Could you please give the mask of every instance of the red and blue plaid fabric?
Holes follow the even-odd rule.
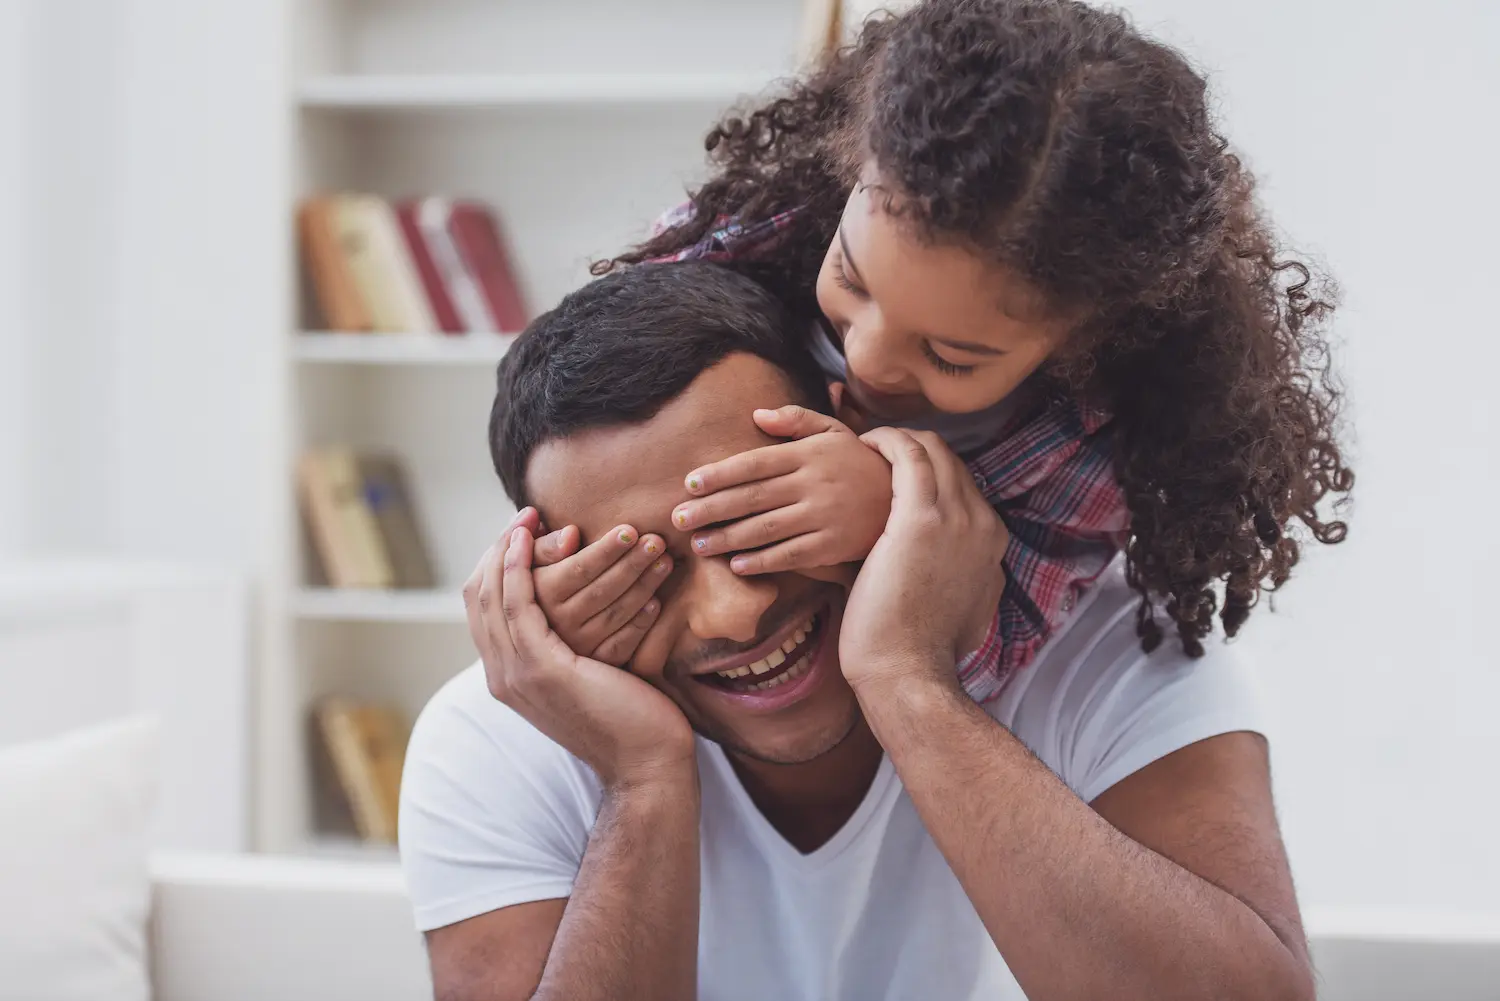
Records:
[[[983,644],[956,665],[967,694],[981,703],[997,696],[1008,678],[1031,661],[1073,609],[1081,595],[1122,549],[1129,531],[1129,512],[1113,469],[1113,438],[1110,413],[1055,396],[1013,419],[995,442],[966,459],[977,485],[1008,526],[1011,538],[1003,562],[1007,578],[997,611]],[[694,245],[658,261],[725,260],[765,251],[795,216],[795,208],[749,226],[723,217],[718,227]],[[691,202],[666,212],[652,228],[655,235],[691,219]]]

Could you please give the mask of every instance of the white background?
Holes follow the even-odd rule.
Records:
[[[1500,264],[1496,254],[1500,6],[1478,0],[1433,0],[1422,5],[1332,0],[1143,0],[1130,5],[1143,25],[1185,46],[1212,77],[1228,133],[1262,178],[1265,200],[1294,242],[1327,262],[1343,284],[1346,305],[1338,318],[1359,482],[1349,543],[1311,556],[1270,617],[1257,615],[1245,643],[1261,660],[1279,723],[1275,738],[1277,795],[1306,905],[1500,911],[1496,765],[1500,765],[1500,659],[1489,636],[1500,591],[1488,503],[1500,493],[1493,380],[1500,354],[1491,300]],[[0,4],[0,556],[82,552],[210,561],[256,574],[268,408],[273,409],[266,331],[287,329],[274,268],[287,227],[285,1],[199,4],[149,0],[20,0]]]

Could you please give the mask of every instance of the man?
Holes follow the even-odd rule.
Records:
[[[584,539],[666,549],[657,566],[670,573],[638,619],[627,671],[575,654],[552,629],[537,602],[533,565],[539,519],[531,508],[484,558],[464,593],[482,662],[448,684],[421,715],[408,754],[401,821],[402,856],[440,999],[961,999],[1311,999],[1312,983],[1297,907],[1272,808],[1266,754],[1244,668],[1222,647],[1196,662],[1167,647],[1143,654],[1134,630],[1134,601],[1116,566],[1095,586],[1051,645],[986,707],[963,696],[954,662],[994,610],[1005,530],[956,458],[936,439],[886,428],[865,438],[892,464],[893,502],[887,530],[863,565],[824,575],[736,576],[722,557],[696,558],[668,519],[689,470],[769,442],[749,418],[753,409],[800,404],[810,425],[828,402],[813,364],[791,345],[778,304],[753,282],[708,264],[647,265],[600,279],[536,322],[507,360],[491,447],[509,488],[553,525],[577,525]]]

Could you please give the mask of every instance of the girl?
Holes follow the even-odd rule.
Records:
[[[1253,179],[1209,120],[1204,81],[1176,51],[1143,37],[1120,15],[1061,0],[928,0],[905,14],[867,22],[855,43],[760,109],[724,120],[706,139],[715,173],[647,242],[595,270],[652,260],[694,257],[732,261],[778,293],[804,319],[813,349],[855,421],[934,429],[969,462],[977,482],[1010,529],[1005,592],[989,637],[959,668],[969,694],[986,700],[1047,641],[1083,587],[1124,548],[1128,580],[1141,595],[1139,634],[1148,650],[1161,638],[1154,608],[1171,618],[1186,652],[1199,656],[1216,614],[1233,637],[1264,592],[1284,583],[1300,554],[1296,522],[1318,543],[1340,542],[1346,526],[1320,516],[1319,502],[1348,493],[1354,481],[1334,435],[1339,392],[1330,377],[1322,325],[1333,306],[1305,264],[1283,255],[1253,197]],[[738,572],[803,569],[864,557],[883,525],[890,484],[840,476],[859,441],[845,429],[836,446],[813,440],[784,412],[755,415],[767,433],[795,439],[694,472],[674,519],[700,555],[731,554]]]

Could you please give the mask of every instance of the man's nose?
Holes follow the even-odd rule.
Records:
[[[737,575],[729,567],[727,559],[720,557],[690,559],[690,576],[684,593],[689,629],[701,640],[722,639],[748,644],[758,638],[758,626],[761,619],[777,598],[778,588],[770,578]]]

